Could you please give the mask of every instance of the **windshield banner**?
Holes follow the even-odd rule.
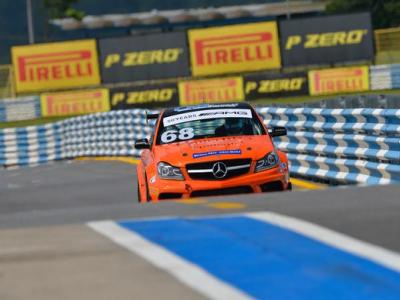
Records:
[[[226,118],[252,118],[252,114],[250,109],[214,109],[210,110],[204,110],[185,113],[175,115],[163,118],[163,123],[165,127],[168,126],[188,122],[199,120],[209,119]]]

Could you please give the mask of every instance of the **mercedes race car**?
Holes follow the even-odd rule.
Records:
[[[221,104],[207,104],[167,109],[156,115],[147,116],[156,119],[155,128],[150,140],[144,139],[136,140],[135,145],[136,149],[143,149],[140,161],[137,167],[138,189],[138,198],[140,202],[219,195],[246,193],[255,193],[287,190],[291,189],[288,167],[288,160],[286,154],[275,148],[272,137],[286,135],[286,129],[282,127],[267,128],[260,117],[250,105],[243,103],[225,103]]]

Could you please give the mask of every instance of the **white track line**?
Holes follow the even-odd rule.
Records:
[[[117,244],[140,256],[159,268],[164,270],[174,276],[180,281],[210,299],[219,299],[223,300],[230,299],[253,299],[243,292],[218,279],[204,270],[156,244],[149,241],[132,231],[126,229],[118,225],[112,221],[101,221],[99,222],[91,222],[87,224],[92,229],[105,236]]]
[[[386,249],[351,237],[303,220],[270,212],[255,212],[244,214],[248,217],[275,225],[292,231],[339,249],[367,259],[395,271],[400,272],[400,254]]]

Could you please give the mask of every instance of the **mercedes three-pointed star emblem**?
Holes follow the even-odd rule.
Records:
[[[227,174],[227,168],[225,164],[221,162],[217,162],[213,165],[212,170],[213,174],[215,178],[220,179],[224,178]]]

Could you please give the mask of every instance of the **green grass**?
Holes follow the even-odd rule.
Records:
[[[63,116],[65,117],[50,117],[37,119],[31,120],[16,121],[6,122],[0,123],[0,129],[7,128],[23,127],[30,126],[40,125],[54,122],[68,118],[68,117]]]

